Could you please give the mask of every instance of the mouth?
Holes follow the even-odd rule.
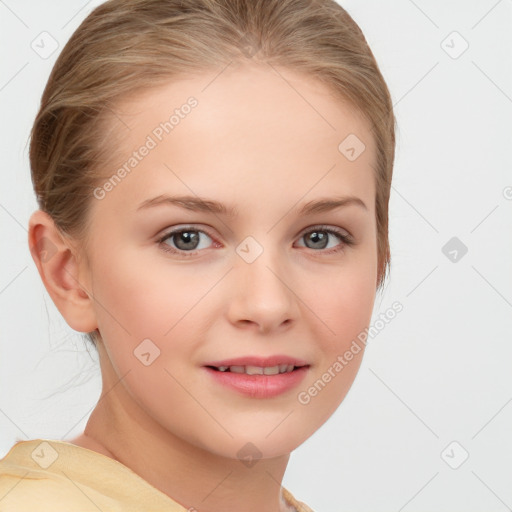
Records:
[[[223,387],[252,398],[271,398],[291,391],[298,386],[308,373],[311,365],[305,361],[286,356],[256,357],[248,357],[211,362],[203,366],[214,382],[219,384]]]
[[[304,367],[309,367],[309,365],[302,365],[296,366],[292,364],[280,364],[282,365],[268,366],[242,365],[230,365],[232,366],[225,365],[217,366],[207,365],[206,367],[215,371],[251,375],[275,375],[287,373],[290,373]]]

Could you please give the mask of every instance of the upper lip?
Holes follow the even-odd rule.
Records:
[[[212,366],[216,367],[227,366],[245,366],[268,367],[272,367],[287,364],[285,365],[302,366],[310,366],[306,361],[285,355],[274,355],[272,356],[263,357],[253,356],[245,356],[229,359],[214,361],[206,364],[203,366]]]

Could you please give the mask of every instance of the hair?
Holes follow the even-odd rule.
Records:
[[[367,121],[373,133],[377,153],[375,170],[378,271],[377,290],[382,287],[390,265],[388,229],[388,206],[395,152],[395,119],[391,97],[383,76],[360,28],[345,10],[333,0],[109,0],[93,10],[72,35],[56,61],[42,95],[40,108],[31,131],[29,154],[32,180],[39,208],[49,214],[60,232],[71,239],[85,244],[90,234],[88,220],[94,189],[102,182],[109,157],[109,145],[105,144],[115,104],[127,97],[182,76],[223,68],[229,63],[243,64],[251,61],[275,65],[316,78],[338,97],[356,109]],[[86,335],[96,345],[97,330]]]

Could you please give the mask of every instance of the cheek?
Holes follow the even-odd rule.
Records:
[[[184,267],[166,261],[164,256],[154,264],[143,261],[126,251],[125,257],[117,257],[115,266],[106,264],[96,272],[97,278],[93,284],[94,294],[99,303],[97,309],[98,320],[105,331],[112,330],[123,337],[141,338],[150,337],[162,338],[167,332],[179,327],[179,321],[187,315],[207,292],[211,285],[210,280],[193,273]]]
[[[210,318],[205,310],[215,299],[216,289],[212,290],[217,279],[214,275],[201,273],[185,266],[166,262],[164,258],[150,265],[137,259],[136,255],[128,256],[129,251],[124,251],[124,257],[116,257],[116,266],[111,268],[106,264],[100,273],[99,267],[95,274],[99,276],[94,284],[94,293],[98,300],[96,311],[99,330],[105,344],[109,358],[116,373],[120,377],[128,372],[134,388],[151,401],[153,396],[152,389],[161,390],[164,382],[176,396],[181,396],[182,390],[170,377],[166,369],[183,381],[187,379],[188,364],[192,364],[194,352],[203,339],[203,326]],[[150,364],[144,367],[144,361]]]
[[[315,293],[315,311],[326,326],[326,335],[323,339],[330,339],[329,347],[334,351],[342,350],[346,345],[350,345],[352,339],[367,327],[371,319],[376,293],[376,264],[364,264],[363,257],[357,265],[348,265],[336,273],[332,273],[324,283],[324,293]]]
[[[376,289],[375,278],[377,269],[361,260],[358,265],[347,266],[326,283],[328,292],[316,297],[315,312],[323,322],[322,335],[317,335],[316,339],[321,352],[321,359],[314,374],[300,389],[302,393],[297,397],[300,406],[306,409],[308,420],[314,423],[327,420],[343,400],[356,378],[365,350],[364,336],[371,319],[374,305]]]

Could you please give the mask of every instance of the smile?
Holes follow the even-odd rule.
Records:
[[[228,366],[210,367],[216,370],[223,372],[228,372],[242,374],[244,373],[248,375],[274,375],[292,372],[297,367],[293,365],[281,364],[283,365],[268,366],[264,367],[254,366],[240,366],[238,365]]]
[[[265,359],[259,358],[232,360],[221,361],[203,366],[203,370],[207,372],[214,386],[218,385],[220,390],[225,389],[230,393],[234,392],[239,395],[243,395],[251,398],[268,399],[282,395],[298,387],[310,370],[310,365],[301,360],[279,357]]]

